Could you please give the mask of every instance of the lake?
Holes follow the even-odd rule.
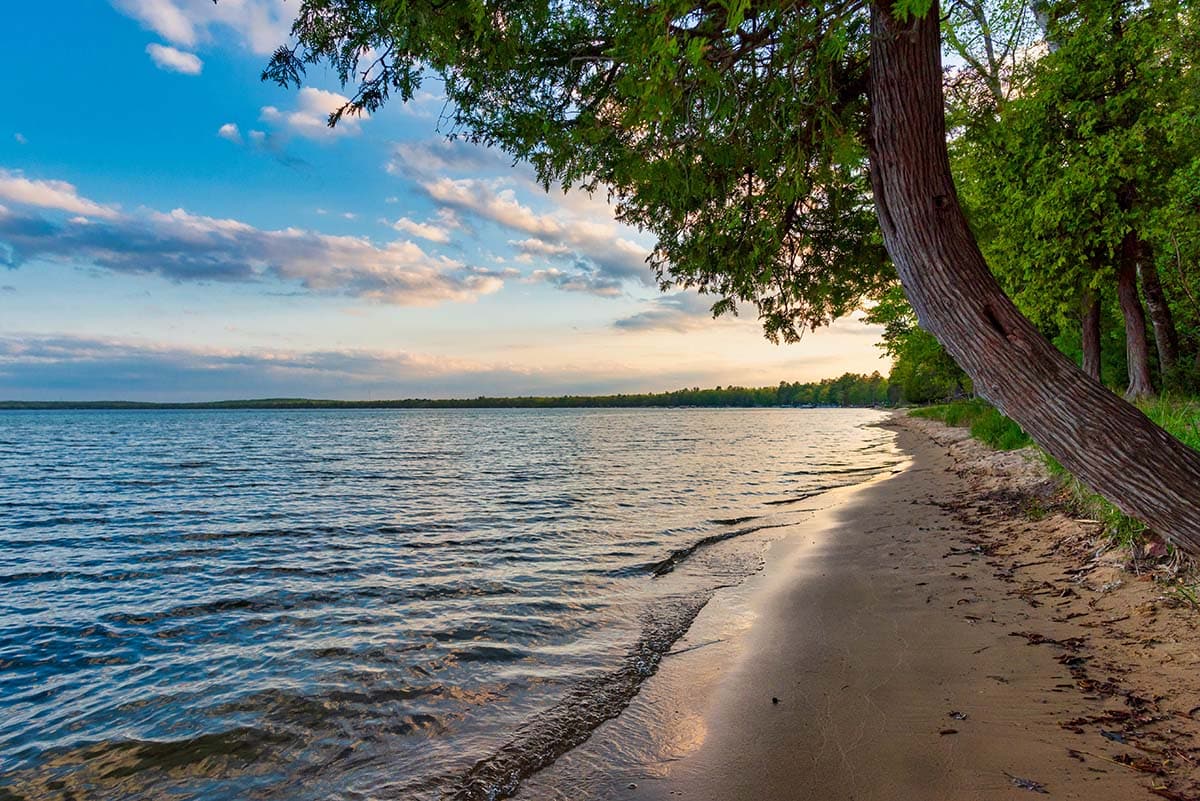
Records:
[[[497,797],[620,711],[717,587],[737,581],[759,568],[763,541],[803,518],[797,504],[824,489],[859,482],[891,469],[901,460],[880,411],[824,409],[545,409],[541,410],[104,411],[0,412],[0,799],[467,799]]]

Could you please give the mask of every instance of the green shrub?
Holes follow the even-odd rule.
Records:
[[[1022,448],[1030,445],[1031,441],[1018,425],[981,400],[974,399],[916,409],[909,412],[913,416],[944,421],[947,425],[969,428],[973,437],[998,450],[1010,450]]]
[[[987,407],[974,420],[970,426],[970,432],[973,437],[998,450],[1014,450],[1029,446],[1032,441],[1016,423],[991,407]]]

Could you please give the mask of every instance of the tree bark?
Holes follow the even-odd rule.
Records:
[[[1097,382],[1101,381],[1101,306],[1100,299],[1094,290],[1086,290],[1083,302],[1081,329],[1082,351],[1082,368],[1084,373]]]
[[[1137,269],[1145,301],[1145,305],[1152,324],[1164,389],[1173,381],[1177,371],[1180,345],[1178,332],[1161,283],[1157,267],[1154,263],[1150,246],[1144,240],[1139,240],[1140,245]]]
[[[1123,314],[1126,338],[1128,382],[1125,397],[1130,401],[1152,396],[1154,392],[1150,374],[1148,340],[1146,330],[1146,319],[1137,288],[1137,270],[1140,248],[1136,235],[1131,231],[1123,238],[1118,256],[1117,290],[1119,303]]]
[[[890,0],[879,0],[872,6],[870,164],[875,201],[885,242],[906,292],[924,327],[934,334],[974,380],[976,391],[1010,416],[1079,479],[1192,555],[1200,555],[1200,455],[1157,427],[1138,410],[1091,379],[1049,343],[1015,307],[990,272],[959,206],[947,156],[940,56],[939,13],[936,3],[923,17],[901,21],[892,16]]]

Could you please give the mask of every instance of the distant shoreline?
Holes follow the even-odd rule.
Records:
[[[0,411],[31,410],[300,410],[377,409],[446,409],[563,408],[887,408],[885,404],[876,403],[786,404],[769,404],[749,402],[686,402],[649,399],[642,396],[565,396],[549,398],[535,397],[452,399],[344,400],[308,399],[258,399],[188,402],[84,401],[0,401]]]
[[[697,387],[658,392],[597,395],[519,396],[478,396],[473,398],[356,400],[342,400],[281,397],[234,400],[179,402],[151,402],[108,400],[86,401],[34,401],[0,400],[0,410],[61,410],[252,409],[422,409],[493,408],[662,408],[666,407],[731,408],[875,408],[894,405],[887,381],[877,372],[870,375],[846,373],[839,377],[804,383],[781,381],[778,385],[763,387],[724,386],[704,389]]]

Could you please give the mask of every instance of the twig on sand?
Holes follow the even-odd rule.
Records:
[[[1049,792],[1044,784],[1033,780],[1019,777],[1013,775],[1006,772],[1004,775],[1008,777],[1013,785],[1019,788],[1042,794],[1049,794]]]

